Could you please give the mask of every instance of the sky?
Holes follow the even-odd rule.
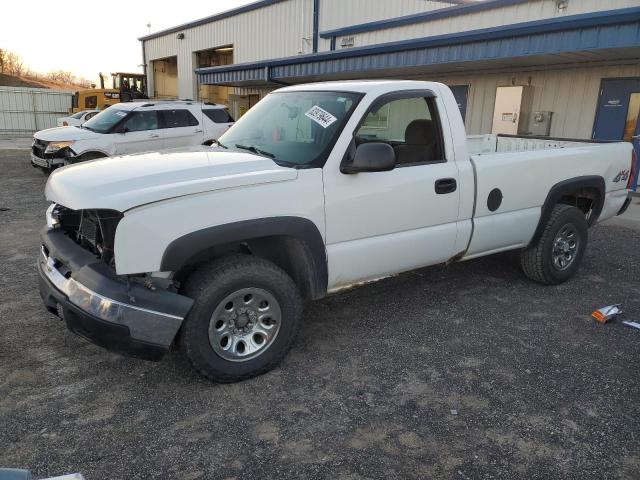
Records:
[[[146,25],[151,22],[151,33],[160,30],[247,4],[256,0],[184,0],[168,2],[164,0],[150,1],[97,2],[73,0],[61,2],[49,0],[23,0],[19,2],[9,2],[3,5],[0,23],[0,48],[5,48],[20,55],[26,65],[33,70],[44,73],[54,70],[71,71],[77,76],[97,82],[98,72],[109,73],[117,71],[142,72],[142,60],[141,45],[137,38],[150,32]]]

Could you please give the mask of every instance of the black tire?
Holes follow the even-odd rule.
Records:
[[[588,242],[588,223],[583,212],[576,208],[565,204],[559,204],[554,207],[550,216],[538,241],[520,253],[521,267],[527,277],[537,282],[547,285],[554,285],[562,283],[574,276],[579,267]],[[554,259],[554,245],[560,232],[573,231],[577,244],[570,260],[565,259],[566,265],[562,269]]]
[[[183,324],[180,337],[180,347],[196,371],[213,381],[223,383],[236,382],[263,374],[274,368],[287,355],[298,332],[302,310],[302,301],[295,283],[282,269],[268,261],[248,255],[233,255],[205,265],[192,273],[184,284],[183,293],[195,300],[194,304]],[[270,344],[263,351],[252,358],[239,361],[228,360],[214,350],[209,336],[212,317],[229,295],[247,288],[260,289],[269,293],[276,301],[281,312],[278,330]]]

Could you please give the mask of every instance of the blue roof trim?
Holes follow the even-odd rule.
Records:
[[[377,21],[354,25],[326,31],[320,32],[320,38],[329,38],[346,35],[380,30],[397,27],[437,20],[456,16],[463,15],[524,3],[529,0],[490,0],[490,1],[458,5],[420,13],[390,19]]]
[[[255,2],[227,11],[173,27],[147,35],[138,38],[139,41],[144,41],[160,37],[168,34],[180,32],[182,30],[199,26],[224,19],[279,3],[286,0],[260,0]]]
[[[201,68],[194,71],[199,74],[240,71],[259,68],[295,65],[299,68],[305,63],[315,63],[325,60],[337,60],[378,54],[447,46],[459,47],[464,44],[485,41],[494,41],[504,39],[510,40],[514,37],[519,37],[556,32],[566,32],[583,28],[636,22],[640,21],[640,7],[629,8],[576,15],[557,18],[540,20],[510,25],[442,35],[361,47],[296,56],[253,63],[237,64],[225,66]]]
[[[611,50],[633,48],[635,52],[640,52],[640,21],[632,23],[594,26],[572,30],[521,36],[510,39],[499,39],[467,43],[461,45],[453,44],[388,53],[379,53],[357,57],[319,61],[303,64],[288,64],[270,67],[270,78],[283,80],[293,83],[306,77],[324,77],[328,79],[333,75],[340,75],[350,77],[362,77],[363,73],[369,77],[379,76],[382,71],[392,74],[407,69],[423,67],[435,67],[444,72],[447,66],[476,62],[484,63],[486,69],[487,62],[498,61],[504,69],[504,61],[540,57],[545,59],[533,64],[546,65],[554,62],[547,57],[557,57],[556,64],[568,61],[561,59],[563,54],[607,51],[608,59],[616,58]],[[584,62],[592,61],[591,57],[585,57]]]

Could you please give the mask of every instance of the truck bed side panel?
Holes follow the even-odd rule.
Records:
[[[607,195],[600,221],[613,216],[622,205],[626,196],[626,181],[614,181],[621,171],[629,169],[631,160],[631,145],[622,143],[608,144],[587,144],[578,147],[476,155],[472,157],[477,177],[477,195],[473,237],[465,258],[469,258],[492,252],[525,247],[532,238],[541,214],[541,208],[549,192],[553,186],[564,180],[591,175],[600,176],[604,179]],[[488,204],[489,194],[497,188],[503,197],[498,209],[492,212]]]

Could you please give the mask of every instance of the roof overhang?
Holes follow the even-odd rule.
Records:
[[[196,69],[200,83],[246,87],[267,87],[285,83],[298,83],[317,80],[377,77],[393,77],[428,74],[458,73],[494,69],[640,59],[640,8],[633,7],[522,23],[504,26],[375,45],[271,60],[262,62]]]

